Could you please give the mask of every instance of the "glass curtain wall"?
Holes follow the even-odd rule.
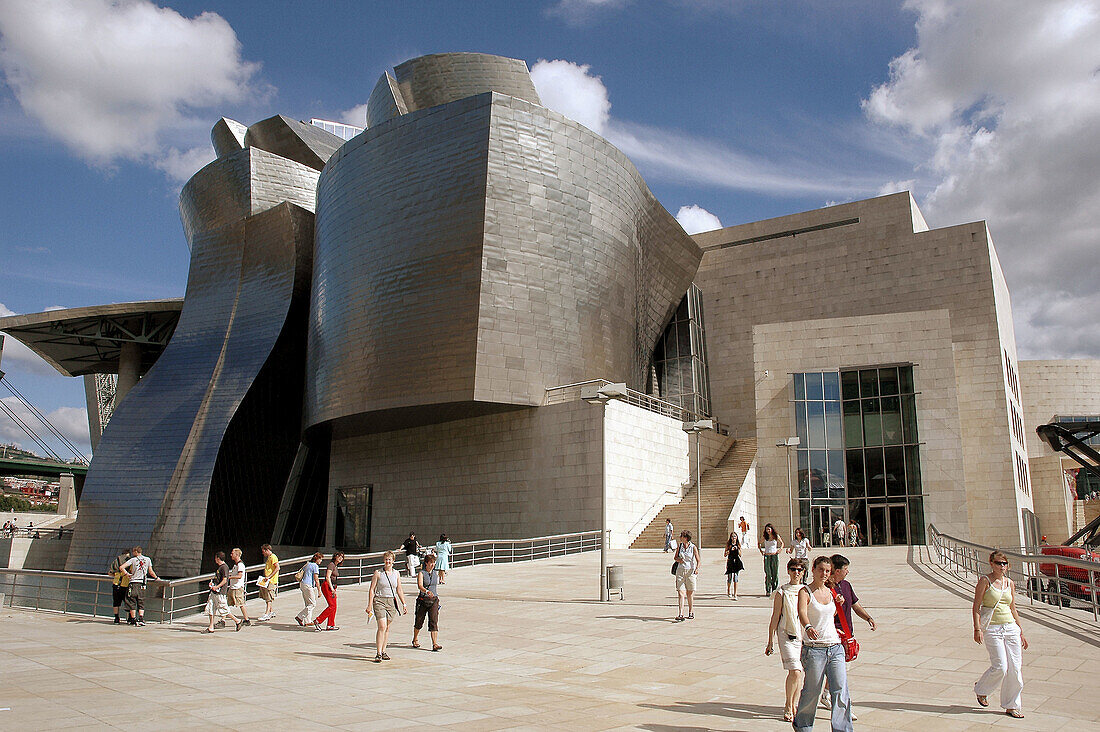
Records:
[[[709,377],[705,355],[705,335],[701,291],[693,284],[680,303],[653,353],[652,360],[655,383],[650,385],[650,393],[698,415],[710,415],[710,400]]]
[[[823,543],[823,533],[838,519],[858,524],[861,544],[875,545],[925,543],[925,533],[912,365],[901,365],[793,375],[795,423],[799,439],[798,462],[800,525],[811,528],[815,542]]]

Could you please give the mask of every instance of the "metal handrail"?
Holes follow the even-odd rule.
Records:
[[[682,406],[632,389],[626,388],[627,396],[623,401],[651,412],[683,421],[694,421],[704,416]],[[598,385],[597,388],[613,383],[605,379],[593,379],[584,381],[550,387],[545,390],[544,406],[580,400],[583,387],[590,385]],[[714,428],[718,434],[729,435],[729,425],[715,422]]]
[[[107,603],[112,593],[104,588],[112,583],[112,578],[104,574],[42,570],[0,568],[0,591],[6,591],[5,606],[92,616],[107,615],[112,608]],[[453,544],[449,562],[452,567],[489,563],[508,563],[598,550],[600,546],[600,531],[589,531],[519,539],[490,539]],[[206,573],[190,577],[167,580],[150,580],[148,584],[156,589],[146,600],[146,620],[168,622],[200,611],[207,599],[209,580],[214,574]],[[346,554],[340,569],[342,583],[346,585],[360,584],[369,580],[375,569],[382,567],[384,551],[360,554]],[[312,558],[311,554],[281,560],[277,588],[293,586],[295,572]],[[245,569],[252,576],[245,586],[245,600],[256,598],[260,591],[254,580],[265,565],[257,564]],[[399,559],[404,559],[404,551],[396,550]]]
[[[932,523],[928,525],[928,535],[940,563],[961,579],[968,575],[981,576],[990,552],[1002,551],[1011,563],[1008,576],[1016,582],[1017,590],[1026,592],[1033,606],[1036,600],[1061,607],[1084,607],[1092,612],[1094,621],[1100,622],[1100,563],[1055,555],[1029,553],[1024,547],[1020,550],[995,548],[940,533]],[[1087,574],[1087,581],[1066,574],[1065,569],[1084,570]],[[1053,567],[1053,576],[1047,571],[1042,571],[1044,567]]]

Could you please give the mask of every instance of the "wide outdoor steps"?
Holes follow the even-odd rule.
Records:
[[[702,513],[703,535],[702,546],[711,547],[723,546],[728,537],[727,520],[756,453],[757,443],[756,438],[742,438],[735,441],[716,465],[704,471],[701,477],[703,490]],[[697,515],[696,508],[696,487],[692,486],[679,503],[665,506],[631,544],[631,548],[663,548],[665,519],[671,518],[677,534],[685,528],[695,533]]]

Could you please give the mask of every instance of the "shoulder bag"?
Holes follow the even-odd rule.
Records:
[[[860,648],[858,641],[855,638],[849,625],[844,609],[838,601],[839,597],[835,589],[830,588],[834,598],[834,602],[841,627],[841,640],[844,650],[846,662],[854,661],[858,656]]]
[[[983,604],[980,610],[980,626],[983,633],[987,630],[992,618],[993,613],[1002,600],[1005,593],[1009,591],[1011,587],[1011,580],[1005,578],[1006,586],[1000,589],[998,597],[993,607],[987,607]],[[990,583],[990,589],[998,589],[992,587],[992,583]]]
[[[401,614],[398,604],[398,599],[397,595],[396,590],[387,572],[384,569],[380,570],[382,575],[386,577],[387,583],[390,587],[393,598],[395,609]]]

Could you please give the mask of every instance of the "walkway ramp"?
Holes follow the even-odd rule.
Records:
[[[728,537],[727,521],[756,454],[757,442],[756,438],[742,438],[734,441],[717,464],[702,473],[703,499],[702,511],[703,523],[702,546],[723,546]],[[665,506],[636,538],[630,548],[664,548],[664,527],[666,518],[671,518],[677,532],[685,528],[694,530],[697,522],[696,503],[697,487],[693,485],[679,503]]]

